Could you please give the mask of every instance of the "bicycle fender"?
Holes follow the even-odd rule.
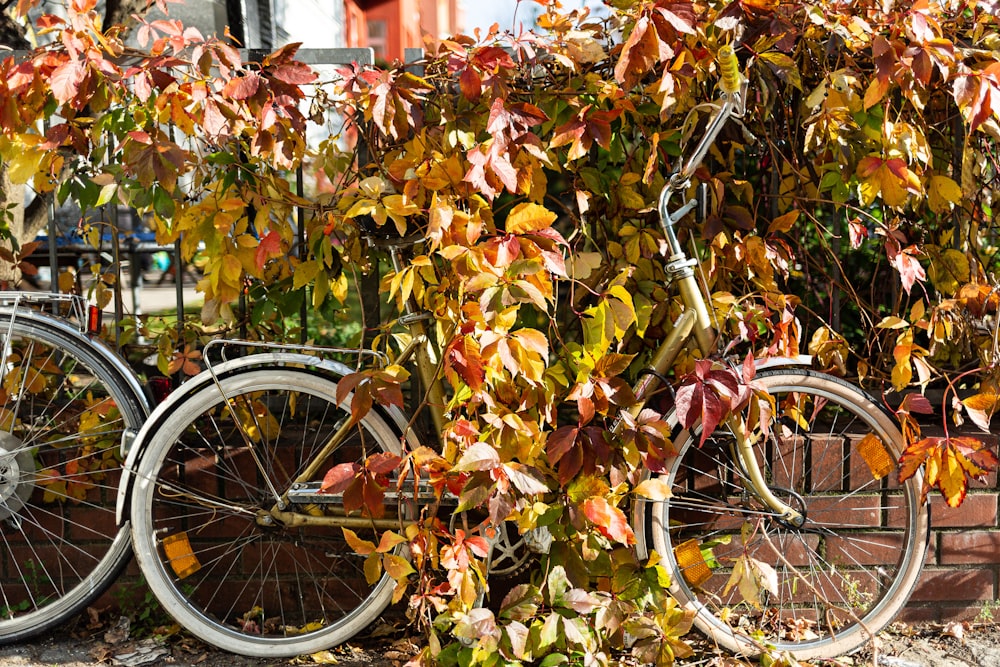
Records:
[[[756,371],[764,370],[776,368],[791,367],[811,367],[813,358],[811,355],[798,355],[794,357],[770,357],[756,361]]]
[[[183,404],[190,396],[214,384],[217,380],[252,368],[275,368],[283,366],[294,366],[315,370],[335,381],[353,372],[352,368],[342,363],[314,355],[280,351],[257,353],[213,365],[212,370],[206,370],[186,381],[154,409],[130,444],[123,466],[116,504],[116,520],[119,527],[128,520],[128,510],[136,469],[148,443],[165,417],[182,408]],[[397,406],[389,406],[383,409],[400,433],[405,433],[407,442],[412,449],[421,445],[409,425],[409,421]]]

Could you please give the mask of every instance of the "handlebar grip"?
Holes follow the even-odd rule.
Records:
[[[721,73],[721,78],[720,85],[724,92],[732,94],[740,90],[742,78],[737,57],[732,46],[728,45],[723,45],[718,52],[718,61]]]

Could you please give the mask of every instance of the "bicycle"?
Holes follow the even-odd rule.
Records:
[[[391,601],[395,581],[385,575],[369,586],[360,557],[346,540],[342,531],[399,527],[400,518],[369,518],[345,514],[343,495],[319,492],[324,473],[340,464],[360,461],[375,451],[396,455],[424,444],[411,426],[411,414],[376,405],[354,424],[350,420],[352,393],[338,401],[338,381],[354,369],[319,355],[273,345],[269,350],[213,364],[152,413],[130,454],[120,495],[129,505],[137,560],[156,598],[181,625],[203,640],[231,652],[274,658],[313,652],[344,641],[371,623]],[[920,571],[929,533],[929,512],[920,506],[920,475],[900,485],[888,478],[905,446],[901,433],[880,405],[859,388],[833,377],[793,366],[803,359],[774,359],[763,362],[755,382],[774,397],[774,420],[751,434],[724,424],[699,447],[700,426],[682,430],[671,412],[675,453],[661,477],[673,494],[664,503],[637,498],[630,513],[641,554],[656,549],[672,576],[670,593],[696,613],[696,626],[731,652],[753,655],[773,647],[790,650],[803,659],[847,653],[859,647],[902,608]],[[635,386],[636,414],[664,380],[681,349],[692,341],[706,358],[717,351],[716,331],[690,260],[673,228],[697,204],[693,199],[671,212],[670,196],[683,190],[729,117],[740,112],[744,88],[732,53],[723,60],[722,104],[691,157],[680,165],[661,194],[658,208],[669,252],[665,267],[687,307]],[[427,315],[410,303],[398,322],[411,336],[395,363],[414,361],[431,416],[440,433],[445,395],[433,361],[438,350],[427,331]],[[773,584],[752,604],[728,583],[738,563],[751,564],[749,557],[773,570]],[[384,242],[398,272],[412,239]],[[374,362],[379,357],[370,351],[352,350]]]
[[[140,383],[126,362],[98,338],[97,310],[78,297],[65,294],[0,292],[0,541],[0,643],[19,642],[59,626],[97,599],[115,580],[131,558],[129,526],[115,522],[115,496],[120,480],[123,442],[138,431],[150,408]]]

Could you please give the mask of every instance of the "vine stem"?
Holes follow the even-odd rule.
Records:
[[[963,378],[970,375],[977,374],[984,370],[984,367],[979,367],[963,372],[953,378],[947,380],[947,386],[944,391],[942,401],[942,423],[945,440],[950,439],[948,424],[947,413],[948,399],[949,393],[954,394],[957,398],[958,394],[956,383]]]

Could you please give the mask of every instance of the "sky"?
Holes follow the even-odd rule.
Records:
[[[523,22],[526,28],[532,24],[532,17],[540,11],[540,5],[532,0],[522,0],[515,16],[515,10],[518,4],[517,0],[462,0],[465,16],[465,32],[471,35],[477,26],[484,30],[488,29],[492,23],[497,22],[502,30],[515,29],[515,17],[519,24]],[[598,0],[563,0],[563,12],[587,4],[592,6],[604,4]]]
[[[465,17],[465,32],[471,34],[477,26],[485,30],[494,22],[499,23],[501,29],[510,29],[514,27],[515,9],[518,4],[516,0],[462,0]],[[530,18],[531,5],[538,6],[530,0],[522,0],[522,6],[517,13],[519,22]]]

